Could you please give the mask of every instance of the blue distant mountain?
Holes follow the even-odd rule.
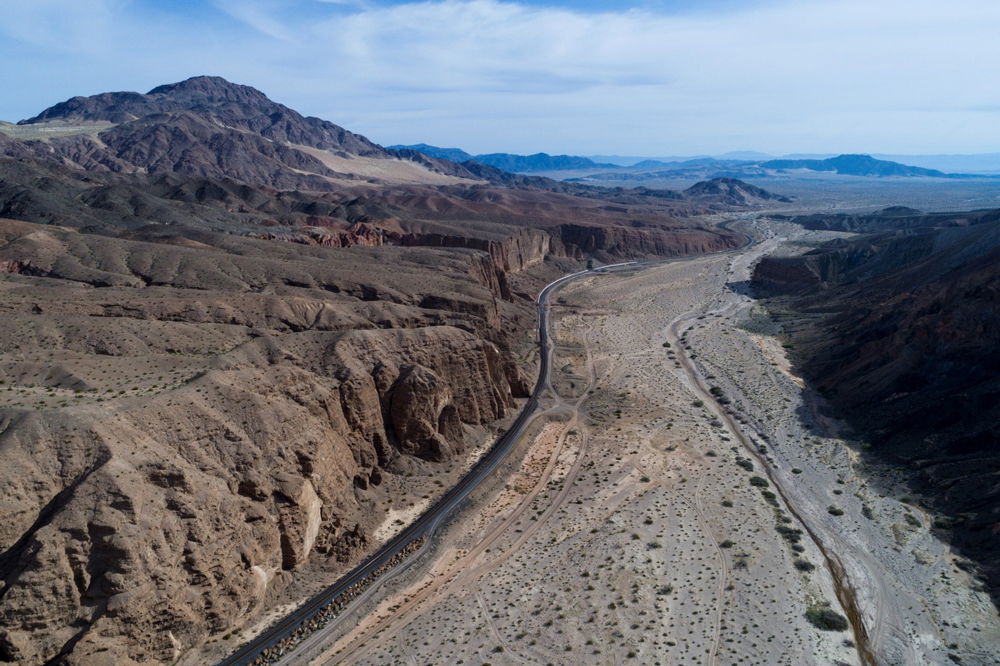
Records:
[[[562,155],[550,155],[546,153],[538,153],[531,155],[519,155],[507,153],[500,153],[472,155],[458,148],[442,148],[425,144],[395,145],[387,148],[399,150],[404,149],[415,150],[431,157],[447,159],[457,162],[472,161],[512,172],[526,172],[570,170],[600,168],[615,169],[618,165],[607,163],[599,163],[585,157]]]
[[[868,155],[846,154],[826,159],[779,159],[762,162],[759,166],[765,169],[784,170],[805,169],[820,172],[832,172],[842,175],[877,177],[899,176],[906,177],[954,177],[938,170],[905,165],[897,162],[876,159]]]
[[[834,157],[795,155],[774,159],[765,154],[748,151],[729,153],[718,158],[712,157],[645,159],[627,166],[605,162],[599,162],[587,157],[541,153],[530,155],[499,153],[473,155],[459,148],[442,148],[425,144],[389,146],[390,149],[411,149],[435,158],[442,158],[458,162],[472,161],[506,171],[518,173],[602,169],[609,171],[572,179],[579,182],[647,179],[651,177],[705,178],[726,177],[766,177],[790,171],[802,170],[848,176],[869,177],[914,177],[957,178],[970,177],[963,174],[953,174],[934,169],[908,165],[863,154],[844,154]],[[760,159],[755,156],[764,156],[769,159]]]
[[[446,159],[457,162],[463,162],[473,159],[472,155],[458,148],[443,148],[423,143],[410,145],[394,145],[386,147],[391,150],[415,150],[433,158]]]

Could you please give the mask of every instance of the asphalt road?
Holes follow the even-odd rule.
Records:
[[[340,579],[221,661],[220,666],[250,665],[262,651],[275,645],[300,626],[310,621],[321,609],[367,576],[387,563],[406,546],[421,537],[430,538],[441,525],[483,480],[490,476],[505,458],[523,433],[538,407],[540,397],[544,394],[549,380],[551,349],[548,331],[549,298],[561,285],[583,276],[617,271],[638,265],[638,262],[625,262],[582,271],[562,277],[547,285],[540,293],[536,301],[538,312],[538,334],[540,350],[540,365],[538,378],[530,397],[515,421],[493,446],[460,481],[415,521],[405,528],[375,553]]]

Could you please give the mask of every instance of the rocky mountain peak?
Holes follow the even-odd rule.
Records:
[[[229,164],[243,165],[235,171],[247,172],[257,162],[275,152],[286,153],[289,145],[355,155],[387,157],[385,150],[363,137],[325,120],[308,117],[272,100],[255,88],[233,83],[219,76],[196,76],[180,82],[158,86],[144,94],[133,92],[104,93],[87,97],[75,97],[50,107],[35,117],[21,121],[21,125],[40,123],[110,123],[115,126],[101,132],[101,140],[116,153],[101,159],[102,163],[115,163],[117,170],[145,169],[153,172],[170,170],[199,175],[217,175],[215,155],[229,151]],[[268,168],[269,172],[301,169],[304,161],[314,161],[309,155],[277,155],[277,164]],[[198,135],[199,144],[213,147],[201,159],[193,155],[182,139],[189,134],[192,125],[202,125]],[[160,127],[170,139],[148,143],[150,124]],[[270,177],[263,184],[280,185]],[[119,164],[123,157],[128,164]],[[323,168],[310,170],[322,173]]]
[[[224,102],[238,102],[242,103],[255,102],[265,102],[273,104],[264,93],[250,86],[232,83],[224,78],[217,76],[200,75],[175,83],[159,85],[148,92],[146,96],[166,96],[179,101],[211,103]]]
[[[735,178],[727,177],[720,177],[697,183],[684,191],[685,195],[696,198],[707,197],[718,198],[733,205],[747,205],[763,201],[774,201],[788,202],[787,197],[780,196],[759,187]]]
[[[196,76],[180,82],[158,86],[144,94],[136,92],[112,92],[89,96],[77,96],[48,108],[36,116],[18,123],[23,125],[44,122],[87,122],[104,121],[114,123],[122,123],[155,113],[186,111],[207,111],[220,107],[241,111],[240,115],[247,116],[262,114],[268,115],[288,109],[270,99],[263,93],[249,86],[236,84],[217,76]]]

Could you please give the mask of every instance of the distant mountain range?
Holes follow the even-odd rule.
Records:
[[[1000,174],[1000,153],[960,154],[914,154],[870,153],[875,159],[897,162],[903,164],[951,173],[976,174],[987,175]],[[838,153],[801,153],[778,155],[754,151],[732,151],[727,153],[712,155],[667,156],[590,155],[585,156],[598,163],[610,163],[625,167],[634,167],[643,162],[654,161],[666,163],[685,162],[696,160],[714,159],[724,161],[764,161],[782,159],[807,159],[822,160],[837,157]]]
[[[589,169],[616,169],[618,165],[610,163],[599,163],[586,157],[563,155],[550,155],[546,153],[538,153],[531,155],[519,155],[507,153],[498,153],[474,155],[457,148],[444,148],[424,144],[394,145],[387,148],[398,150],[415,150],[431,157],[459,162],[473,161],[507,171],[520,172],[555,171]]]
[[[911,178],[944,178],[951,179],[984,177],[965,174],[955,174],[878,159],[869,155],[846,154],[823,159],[815,158],[791,158],[760,160],[750,160],[718,159],[709,157],[670,162],[655,160],[645,160],[626,168],[620,166],[613,170],[599,171],[565,179],[569,182],[592,183],[600,182],[605,184],[662,179],[689,179],[702,180],[718,178],[765,178],[815,174],[876,178],[894,177]]]
[[[500,153],[474,155],[457,148],[443,148],[426,144],[389,146],[390,149],[417,151],[431,157],[459,162],[471,161],[508,171],[522,173],[554,171],[575,171],[606,170],[606,173],[593,173],[566,179],[571,182],[647,180],[654,178],[691,178],[704,179],[733,177],[737,178],[777,176],[799,171],[863,177],[906,177],[967,178],[971,174],[949,173],[925,166],[914,166],[865,154],[844,154],[836,156],[792,155],[779,158],[750,151],[731,152],[717,157],[669,158],[649,159],[609,156],[596,158],[542,153],[527,155]],[[990,155],[968,156],[969,164],[978,166],[989,173]],[[942,163],[957,165],[962,163],[959,156],[939,156]],[[1000,154],[994,167],[1000,172]]]
[[[781,159],[762,162],[759,166],[768,169],[783,171],[802,169],[820,172],[834,172],[841,175],[881,177],[895,176],[910,177],[954,177],[954,174],[947,174],[937,170],[905,165],[897,162],[876,159],[869,155],[841,155],[830,159]]]

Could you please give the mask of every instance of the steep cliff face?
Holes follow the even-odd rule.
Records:
[[[236,626],[289,583],[291,573],[308,562],[335,571],[372,544],[368,535],[384,516],[382,489],[408,456],[442,462],[464,453],[466,427],[493,423],[530,390],[528,379],[512,362],[501,321],[531,314],[530,305],[509,303],[468,278],[471,265],[489,255],[385,247],[350,251],[371,253],[355,259],[330,256],[335,250],[221,236],[206,236],[193,248],[122,240],[24,223],[0,224],[0,252],[6,265],[20,267],[5,283],[0,361],[6,405],[0,412],[0,449],[6,462],[0,474],[6,519],[1,526],[0,657],[36,664],[62,653],[65,661],[168,662],[209,635]],[[392,268],[372,284],[374,267]],[[430,275],[422,265],[429,260],[437,269]]]
[[[739,236],[725,231],[693,227],[681,228],[643,228],[586,226],[565,224],[560,226],[558,239],[567,256],[595,255],[605,259],[634,258],[646,256],[685,256],[725,250],[737,247],[741,241]]]
[[[755,286],[767,294],[792,294],[791,299],[773,301],[780,308],[822,317],[795,334],[799,360],[805,373],[841,413],[873,442],[875,453],[914,472],[914,485],[934,503],[934,508],[947,516],[938,524],[954,527],[954,541],[983,565],[996,597],[1000,597],[1000,569],[996,555],[1000,550],[1000,490],[995,481],[1000,465],[1000,315],[1000,223],[987,221],[976,225],[885,234],[832,243],[801,257],[761,261],[754,275]]]
[[[171,661],[178,646],[189,646],[231,626],[264,600],[268,585],[284,585],[275,575],[298,568],[310,557],[348,560],[381,516],[365,500],[401,453],[442,461],[463,452],[463,424],[486,424],[501,416],[524,387],[507,382],[518,373],[502,362],[491,345],[455,328],[433,326],[425,329],[257,338],[216,359],[211,369],[180,387],[143,398],[113,400],[113,417],[94,420],[95,405],[8,415],[4,452],[19,464],[1,474],[6,498],[17,498],[0,531],[8,576],[0,611],[7,632],[0,640],[4,652],[31,664],[48,658],[78,638],[72,661],[82,662],[106,647],[135,660]],[[303,367],[302,357],[320,355],[321,367]]]
[[[1000,220],[1000,210],[982,210],[955,212],[944,212],[926,213],[919,210],[903,206],[895,206],[868,213],[822,213],[793,216],[773,216],[779,219],[788,220],[809,229],[844,231],[862,233],[879,233],[894,229],[899,230],[910,229],[970,226]]]

